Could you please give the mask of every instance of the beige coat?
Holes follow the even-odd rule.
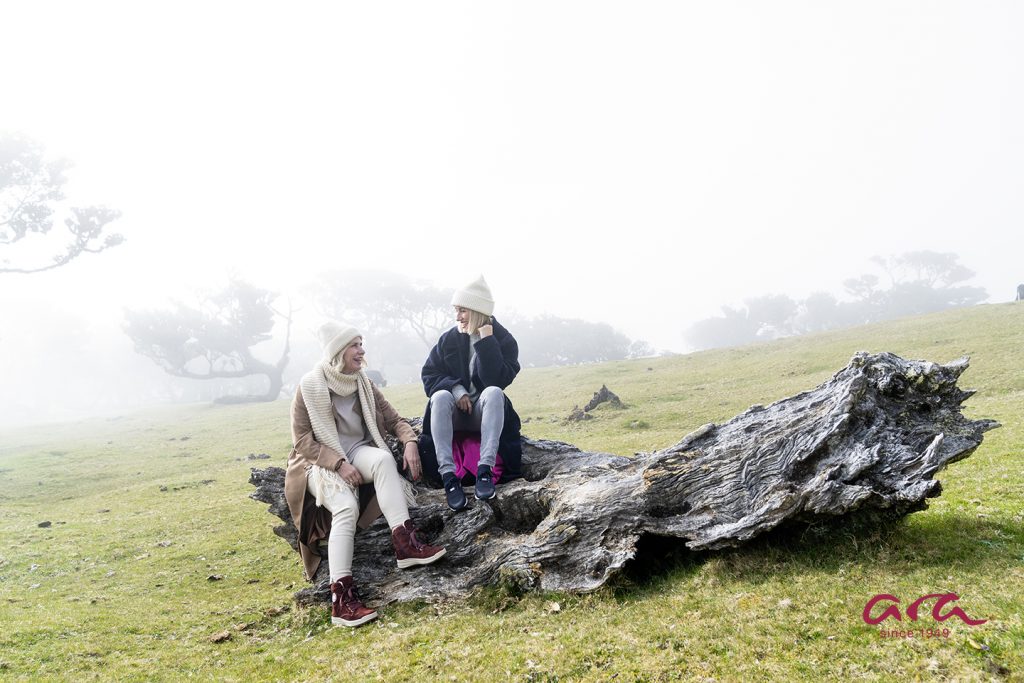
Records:
[[[313,580],[321,560],[318,550],[319,542],[330,534],[332,514],[325,508],[316,507],[314,497],[307,492],[306,469],[309,465],[317,465],[329,470],[335,470],[342,456],[338,452],[316,440],[309,415],[300,388],[296,392],[291,409],[293,447],[289,455],[285,479],[285,496],[295,526],[298,531],[299,550],[307,580]],[[404,445],[417,440],[415,432],[382,395],[377,387],[373,386],[377,409],[376,416],[378,430],[382,436],[389,432]],[[359,520],[359,526],[365,528],[381,513],[375,497],[366,496],[369,502]],[[360,406],[356,414],[362,414]]]

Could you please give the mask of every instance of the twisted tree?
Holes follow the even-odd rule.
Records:
[[[101,206],[65,207],[64,187],[67,181],[65,174],[70,165],[66,160],[45,160],[43,146],[25,137],[16,135],[0,135],[0,274],[9,273],[27,274],[40,272],[63,266],[84,253],[98,253],[123,242],[123,237],[115,233],[103,234],[108,225],[120,216],[120,212]],[[52,244],[32,244],[36,247],[56,249],[56,253],[50,252],[48,259],[38,257],[35,251],[23,249],[28,237],[45,235],[53,229],[55,219],[62,216],[66,235],[55,248]]]
[[[137,352],[151,359],[169,374],[190,379],[242,378],[254,375],[265,375],[269,382],[266,393],[261,395],[220,397],[217,402],[228,403],[277,400],[283,385],[283,372],[289,360],[292,312],[280,313],[272,306],[277,294],[234,279],[224,291],[202,299],[198,308],[179,303],[171,310],[127,310],[125,331],[133,341]],[[263,361],[254,355],[251,347],[270,339],[277,317],[283,318],[286,324],[285,343],[281,356],[276,363]]]
[[[500,487],[498,497],[455,515],[445,506],[443,491],[420,489],[413,517],[433,542],[447,546],[448,555],[441,563],[413,570],[396,570],[386,523],[380,520],[357,537],[354,573],[371,598],[380,603],[420,598],[439,599],[465,595],[478,586],[509,581],[523,589],[590,591],[601,586],[633,558],[643,537],[667,538],[694,550],[734,547],[781,526],[845,521],[855,516],[891,520],[926,507],[927,498],[939,495],[942,485],[932,477],[945,466],[968,456],[981,444],[984,432],[999,425],[995,421],[965,419],[960,406],[974,392],[958,389],[957,380],[968,364],[965,358],[946,365],[905,360],[888,353],[873,355],[856,354],[847,366],[818,387],[767,406],[754,406],[722,425],[705,424],[671,447],[631,458],[582,451],[566,443],[524,439],[523,478]],[[283,469],[252,469],[253,498],[266,503],[283,522],[274,532],[296,547],[295,531],[283,496]],[[327,600],[329,593],[326,561],[312,585],[295,596],[300,601]]]

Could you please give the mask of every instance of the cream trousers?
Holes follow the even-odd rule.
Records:
[[[401,526],[410,518],[399,474],[392,453],[373,446],[363,446],[352,452],[350,460],[359,472],[364,483],[374,482],[378,504],[391,529]],[[322,505],[332,513],[332,524],[328,542],[328,563],[331,583],[351,574],[354,540],[359,510],[358,500],[352,489],[347,486],[324,487]],[[307,488],[313,496],[318,494],[312,477],[307,477]]]

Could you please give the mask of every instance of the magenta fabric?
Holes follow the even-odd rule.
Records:
[[[476,476],[480,457],[480,433],[468,431],[456,431],[453,436],[453,457],[455,468],[455,476],[461,480],[468,472]],[[503,462],[500,453],[496,455],[495,465],[492,470],[494,484],[499,483],[503,470]]]

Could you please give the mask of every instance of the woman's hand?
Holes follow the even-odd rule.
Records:
[[[467,414],[472,414],[472,402],[468,395],[464,395],[456,401],[457,407],[463,412]]]
[[[354,488],[364,483],[358,470],[354,466],[347,462],[344,462],[338,470],[339,476],[348,484]]]
[[[413,481],[418,481],[422,473],[422,468],[417,444],[414,440],[407,443],[404,450],[403,465],[403,470],[408,472]]]
[[[493,325],[489,324],[478,327],[478,332],[481,338],[492,336],[493,332]]]

